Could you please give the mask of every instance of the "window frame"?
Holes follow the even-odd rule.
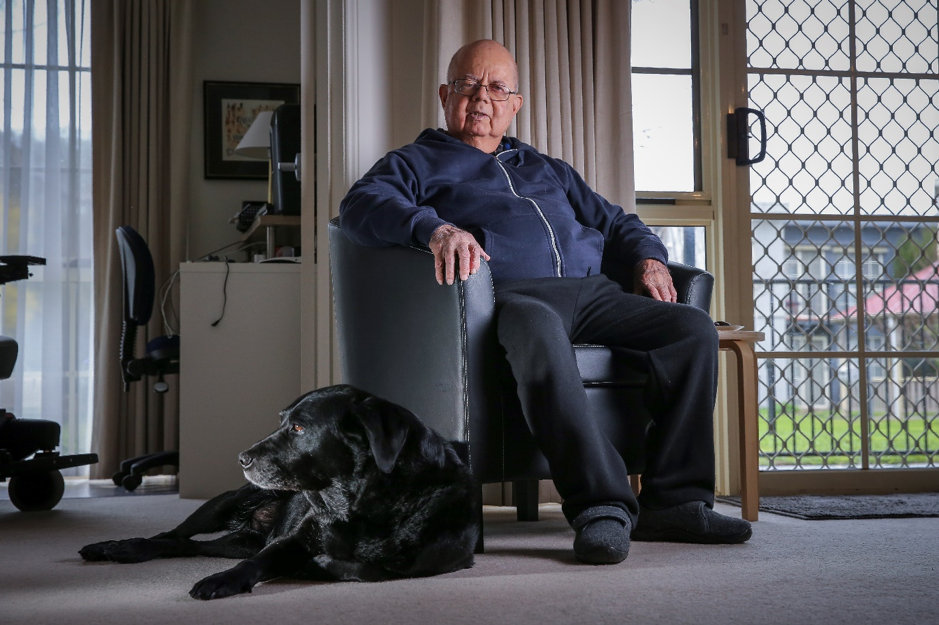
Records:
[[[690,69],[678,68],[631,66],[631,74],[670,76],[691,76],[692,110],[692,134],[694,163],[693,167],[694,185],[694,190],[689,192],[677,191],[664,191],[656,192],[648,191],[640,192],[637,187],[637,197],[641,194],[650,198],[662,197],[667,198],[671,196],[694,194],[701,192],[703,188],[703,172],[701,142],[702,133],[701,128],[702,122],[700,89],[701,85],[700,38],[701,26],[699,16],[698,0],[688,0],[689,4],[691,47]]]
[[[689,0],[691,25],[691,70],[633,67],[631,72],[643,74],[679,74],[692,76],[692,103],[694,134],[695,191],[644,191],[636,189],[636,210],[641,220],[649,226],[687,226],[704,227],[706,263],[702,268],[717,276],[719,268],[718,247],[717,242],[720,236],[716,208],[713,200],[720,169],[720,151],[719,126],[713,120],[718,118],[713,103],[716,95],[715,72],[716,55],[713,49],[715,32],[708,26],[714,22],[713,7],[707,2],[702,6],[698,0]],[[715,298],[711,311],[715,318],[721,318],[721,303]]]

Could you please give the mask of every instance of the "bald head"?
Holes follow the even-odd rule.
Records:
[[[511,54],[504,46],[492,40],[479,40],[464,46],[455,53],[448,67],[447,83],[439,87],[439,95],[445,116],[448,134],[487,153],[496,149],[523,102],[522,97],[516,93],[518,89],[518,67]],[[504,97],[505,91],[511,91],[507,99],[492,99],[490,87],[502,87],[497,98]]]
[[[502,44],[490,39],[481,39],[465,45],[458,50],[452,57],[447,70],[447,82],[463,77],[459,74],[461,65],[465,63],[468,58],[472,59],[475,55],[486,55],[495,58],[502,57],[504,62],[510,65],[512,69],[512,81],[509,86],[513,90],[518,91],[518,68],[513,56]]]

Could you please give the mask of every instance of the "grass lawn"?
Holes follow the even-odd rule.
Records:
[[[772,425],[768,420],[768,409],[760,409],[759,435],[761,455],[760,466],[770,467],[770,457],[775,456],[773,466],[861,466],[861,423],[859,413],[854,411],[849,418],[846,414],[807,409],[797,409],[792,405],[777,404],[776,415]],[[869,425],[871,458],[872,465],[898,467],[919,464],[939,462],[939,415],[920,416],[916,415],[903,419],[876,413],[871,416]]]

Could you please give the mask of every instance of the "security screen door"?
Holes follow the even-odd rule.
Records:
[[[937,0],[747,0],[748,105],[765,113],[768,134],[767,157],[750,172],[755,329],[767,334],[759,355],[761,470],[939,467],[939,267],[936,238],[939,216],[939,33]]]

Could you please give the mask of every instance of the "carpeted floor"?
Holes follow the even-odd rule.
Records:
[[[863,519],[939,517],[939,493],[916,493],[910,494],[875,495],[849,495],[841,496],[819,495],[777,496],[761,497],[759,509],[765,512],[770,512],[807,520]],[[740,507],[740,497],[718,497],[719,501]]]
[[[372,584],[318,583],[279,580],[257,586],[253,594],[206,603],[189,599],[188,590],[198,579],[233,565],[233,561],[204,558],[161,560],[135,565],[82,562],[76,551],[86,543],[115,538],[150,535],[173,526],[201,503],[171,495],[64,499],[54,511],[27,514],[16,511],[8,501],[0,501],[0,624],[94,624],[243,623],[474,623],[743,623],[925,623],[939,620],[935,589],[939,573],[939,524],[936,519],[895,519],[815,523],[763,513],[750,542],[734,546],[634,543],[628,561],[616,566],[594,567],[577,564],[570,551],[573,535],[555,504],[543,506],[541,523],[516,523],[512,508],[486,508],[487,553],[477,556],[475,568],[439,577]],[[718,504],[723,513],[739,514],[739,508]]]

